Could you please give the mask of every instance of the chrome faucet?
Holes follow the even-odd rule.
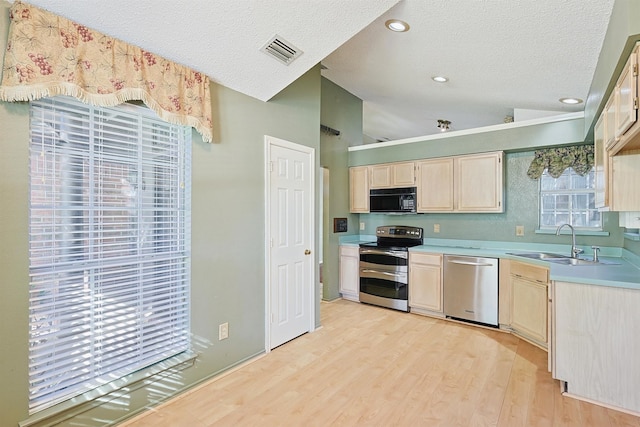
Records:
[[[576,244],[575,231],[574,227],[567,223],[566,223],[559,226],[556,231],[556,235],[559,236],[560,234],[561,229],[566,226],[570,228],[571,232],[572,239],[571,254],[571,258],[578,258],[578,255],[583,252],[583,250],[576,247]]]

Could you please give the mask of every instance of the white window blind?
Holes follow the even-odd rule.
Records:
[[[30,412],[34,413],[189,349],[190,229],[190,197],[191,129],[162,122],[146,108],[126,104],[112,108],[94,107],[66,97],[53,97],[31,103],[30,172],[30,195],[29,374]]]

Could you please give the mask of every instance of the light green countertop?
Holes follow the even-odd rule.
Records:
[[[556,281],[580,283],[640,290],[640,257],[622,248],[602,247],[600,253],[600,258],[604,261],[619,263],[615,265],[605,264],[572,266],[521,257],[510,254],[521,252],[550,252],[565,255],[570,254],[570,245],[563,245],[505,242],[481,241],[472,241],[448,239],[430,239],[425,239],[426,244],[409,248],[410,252],[424,252],[446,254],[504,258],[544,266],[550,268],[550,279]],[[340,239],[340,245],[357,245],[362,242],[371,242],[376,240],[375,236],[363,235],[347,236]],[[577,246],[585,251],[581,256],[590,259],[593,255],[592,248]]]

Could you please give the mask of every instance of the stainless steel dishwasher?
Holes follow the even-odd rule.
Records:
[[[498,327],[498,259],[493,258],[475,257],[451,255],[444,255],[444,287],[443,291],[444,303],[444,313],[447,317],[475,322]]]

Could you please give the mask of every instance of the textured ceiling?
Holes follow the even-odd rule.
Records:
[[[207,74],[215,82],[263,101],[267,101],[318,63],[325,57],[399,1],[396,0],[153,0],[24,0],[26,2],[73,20],[86,26]],[[304,52],[288,66],[261,52],[261,48],[276,34]]]
[[[557,101],[563,97],[576,97],[586,100],[613,6],[613,0],[404,0],[323,60],[324,76],[364,100],[364,133],[375,140],[398,139],[437,133],[437,119],[452,121],[452,131],[503,123],[505,116],[512,116],[515,109],[569,112],[582,111],[585,104],[569,107]],[[403,19],[412,26],[407,33],[394,33],[384,28],[384,22],[392,18]],[[451,80],[439,85],[430,79],[436,75],[445,75]]]
[[[612,9],[615,0],[365,0],[28,0],[28,2],[207,74],[215,82],[266,102],[319,62],[328,67],[322,75],[363,100],[363,132],[372,140],[392,140],[437,133],[436,119],[446,119],[452,121],[452,131],[502,123],[505,116],[514,114],[514,110],[555,110],[563,112],[583,111],[584,104],[572,107],[558,103],[560,97],[578,97],[586,100]],[[305,52],[287,67],[260,50],[276,34]],[[384,28],[385,19],[401,18],[411,24],[411,31],[393,34]],[[437,84],[430,79],[434,75],[445,75],[451,79],[447,84]]]

